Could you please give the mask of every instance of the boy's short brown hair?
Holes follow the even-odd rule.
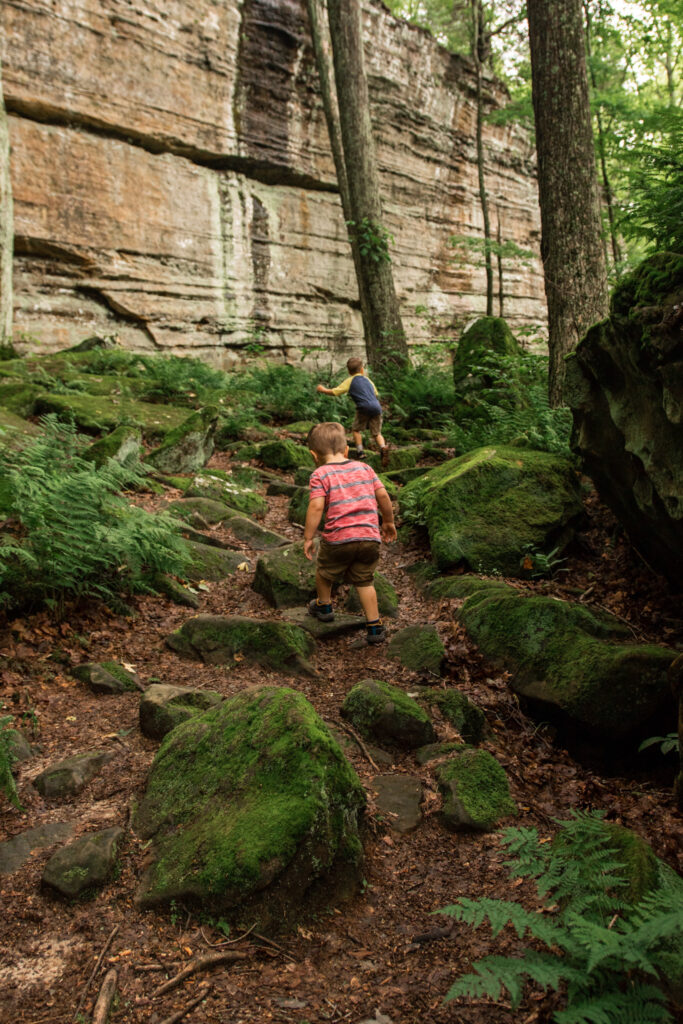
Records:
[[[359,357],[350,357],[347,362],[347,369],[349,374],[354,375],[359,373],[363,369],[364,365],[363,360]]]
[[[330,454],[343,453],[347,446],[345,427],[338,422],[327,422],[318,424],[311,429],[307,437],[307,447],[322,456]]]

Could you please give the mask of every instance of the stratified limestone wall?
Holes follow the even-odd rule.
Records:
[[[0,63],[0,344],[11,338],[12,330],[13,299],[12,294],[13,226],[13,210],[11,186],[9,152],[9,134],[3,98],[2,79],[2,67]]]
[[[0,44],[12,150],[11,166],[15,205],[15,333],[38,338],[44,351],[75,343],[92,332],[118,333],[128,347],[198,355],[224,366],[260,344],[285,358],[337,364],[363,344],[357,293],[308,35],[304,0],[87,0],[2,0]],[[396,238],[392,253],[404,320],[413,343],[446,333],[485,308],[483,268],[454,263],[449,238],[453,233],[481,235],[474,139],[474,82],[469,63],[446,53],[426,34],[394,19],[380,3],[368,0],[365,9],[366,49],[387,227]],[[514,127],[486,126],[487,176],[495,225],[499,215],[505,238],[536,251],[540,224],[530,139]],[[506,314],[513,324],[544,322],[545,307],[539,262],[532,267],[510,268],[506,281]],[[503,93],[491,82],[489,102],[503,103]]]

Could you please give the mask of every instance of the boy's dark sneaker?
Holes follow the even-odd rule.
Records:
[[[356,451],[355,459],[359,461],[365,461],[366,457],[366,452],[362,449]]]
[[[381,644],[386,638],[386,628],[380,622],[366,625],[366,639],[368,644]]]
[[[321,604],[315,599],[308,604],[308,614],[323,622],[330,622],[334,621],[334,612],[331,604]]]
[[[381,464],[382,468],[386,469],[389,463],[389,445],[385,445],[384,447],[380,449]]]

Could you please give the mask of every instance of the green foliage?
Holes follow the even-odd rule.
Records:
[[[660,744],[660,750],[663,755],[673,752],[679,753],[679,740],[678,733],[671,732],[664,737],[660,736],[653,736],[648,738],[641,743],[638,750],[640,752],[656,744]]]
[[[0,720],[0,788],[10,802],[18,809],[24,811],[18,798],[15,781],[11,770],[11,766],[14,759],[11,742],[13,720],[12,716],[3,716]]]
[[[627,238],[645,240],[649,252],[661,250],[683,253],[683,111],[672,109],[658,112],[647,120],[648,130],[643,130],[631,149],[629,162],[625,166],[627,192],[622,202],[620,227]]]
[[[525,948],[520,956],[488,956],[475,964],[475,972],[460,977],[449,990],[447,1000],[463,997],[500,999],[501,987],[509,992],[513,1009],[519,1005],[527,982],[565,993],[566,1006],[552,1017],[559,1024],[632,1024],[650,1021],[671,1021],[659,982],[665,980],[672,943],[683,939],[683,914],[671,892],[657,887],[632,904],[622,897],[628,884],[624,863],[600,814],[575,812],[571,820],[560,822],[560,835],[550,844],[541,842],[536,829],[516,828],[505,830],[502,841],[515,859],[507,863],[513,877],[534,879],[541,908],[527,911],[521,904],[505,900],[463,898],[441,911],[476,928],[488,920],[495,938],[509,924],[520,938],[533,937],[537,945]]]
[[[360,253],[363,257],[378,263],[386,262],[391,264],[391,257],[389,253],[389,242],[394,243],[394,236],[381,224],[365,216],[358,224],[353,219],[346,222],[350,235],[357,240]]]
[[[452,421],[455,396],[450,363],[446,361],[445,346],[433,345],[414,359],[413,365],[398,366],[389,362],[372,374],[381,396],[390,401],[390,419],[406,428],[425,426],[444,429]]]
[[[349,420],[350,406],[348,398],[336,398],[316,393],[316,386],[321,378],[301,368],[285,364],[269,363],[232,376],[230,386],[230,397],[239,404],[239,410],[235,415],[244,415],[247,409],[252,410],[252,424],[255,419],[283,424],[302,419],[318,421]]]
[[[159,572],[182,575],[191,558],[175,519],[164,513],[152,515],[132,505],[118,492],[136,481],[139,468],[122,466],[109,459],[100,469],[82,457],[83,444],[72,425],[60,423],[53,417],[44,417],[42,434],[18,452],[7,451],[0,455],[0,473],[10,482],[9,516],[13,523],[13,533],[4,533],[0,542],[0,601],[7,607],[44,603],[57,612],[68,598],[94,597],[110,603],[118,601],[121,594],[154,591],[154,579]]]
[[[229,378],[224,372],[215,369],[200,360],[188,357],[136,355],[125,350],[113,349],[102,349],[92,353],[82,370],[91,374],[119,374],[133,379],[135,395],[143,401],[189,405],[203,404],[210,397],[212,392],[228,390]]]
[[[549,406],[547,382],[547,358],[526,353],[523,358],[482,353],[477,365],[472,367],[472,382],[463,396],[464,407],[455,426],[448,434],[448,444],[456,449],[456,453],[464,453],[485,445],[511,443],[553,453],[568,453],[572,419],[568,408],[553,409]]]

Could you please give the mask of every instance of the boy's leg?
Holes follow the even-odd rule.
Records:
[[[370,541],[359,542],[356,558],[349,574],[350,580],[356,588],[366,621],[366,635],[368,643],[374,644],[382,642],[386,636],[386,631],[379,616],[377,593],[374,584],[374,574],[379,558],[379,543]]]
[[[323,577],[318,570],[316,572],[316,585],[317,597],[319,604],[326,605],[331,603],[331,597],[332,583]]]
[[[321,563],[325,564],[333,554],[323,539],[318,550],[318,561],[315,578],[317,598],[310,602],[308,606],[308,613],[321,621],[330,622],[334,620],[334,613],[331,601],[331,594],[333,583],[321,571]]]
[[[361,451],[363,448],[363,440],[361,431],[353,430],[353,437],[357,450]]]
[[[364,586],[356,585],[359,600],[367,622],[376,622],[379,618],[378,601],[375,588],[373,584]]]

